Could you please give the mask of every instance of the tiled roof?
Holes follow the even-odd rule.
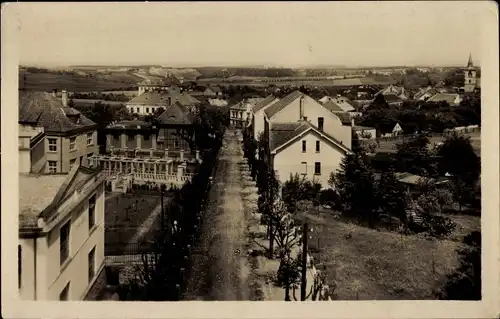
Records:
[[[193,115],[187,110],[180,103],[176,102],[165,110],[157,119],[160,123],[164,124],[179,125],[191,125],[193,122]]]
[[[48,133],[53,132],[67,132],[78,129],[85,128],[91,129],[97,125],[78,111],[69,107],[64,107],[61,101],[56,97],[49,93],[41,92],[20,92],[19,109],[19,122],[24,123],[32,123],[38,126],[43,126],[45,131]],[[67,116],[78,116],[78,121],[75,122]]]
[[[333,102],[337,104],[344,112],[348,112],[353,111],[355,110],[353,106],[350,104],[348,99],[344,97],[336,97],[338,98],[333,98]]]
[[[270,132],[270,150],[273,151],[282,146],[291,140],[295,138],[301,134],[309,130],[312,130],[328,138],[345,151],[347,152],[351,151],[343,145],[336,139],[323,131],[319,131],[319,129],[315,126],[309,122],[301,120],[297,122],[281,123],[273,123]]]
[[[153,91],[151,92],[149,91],[137,96],[130,100],[127,104],[136,105],[148,105],[167,106],[170,97],[171,103],[178,102],[183,105],[194,105],[199,103],[199,101],[185,92],[180,93],[174,90],[166,90],[157,92]]]
[[[344,110],[337,104],[331,100],[329,100],[323,104],[322,105],[330,111],[333,112],[344,112]]]
[[[282,110],[291,103],[304,94],[299,91],[294,91],[282,99],[275,103],[270,106],[264,111],[266,115],[270,118]]]
[[[427,100],[429,102],[437,102],[444,101],[451,105],[454,105],[455,103],[455,99],[457,98],[458,94],[442,93],[438,93],[434,95]]]
[[[416,100],[419,99],[426,94],[431,94],[431,96],[437,94],[438,92],[437,90],[431,87],[421,88],[417,93],[416,92],[413,98]]]
[[[267,106],[271,103],[276,100],[275,104],[277,101],[276,97],[273,95],[269,95],[269,96],[257,103],[253,106],[253,112],[255,113]]]

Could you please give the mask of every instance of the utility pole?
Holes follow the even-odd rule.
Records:
[[[164,229],[164,205],[163,198],[164,194],[165,186],[163,183],[160,187],[161,203],[161,229],[162,233]]]
[[[308,224],[304,222],[303,229],[303,234],[302,238],[303,242],[302,249],[302,267],[301,272],[302,270],[301,287],[301,301],[305,301],[306,297],[307,279],[307,252],[308,242],[307,244],[308,236]]]

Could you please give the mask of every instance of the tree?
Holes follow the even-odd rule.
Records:
[[[344,211],[363,220],[367,220],[370,226],[373,227],[378,215],[376,196],[376,191],[373,172],[368,163],[367,155],[363,152],[355,154],[348,154],[342,161],[340,168],[337,172],[332,172],[328,183],[338,192],[340,201]]]
[[[432,182],[422,181],[420,184],[421,193],[416,201],[416,211],[418,215],[422,217],[422,226],[431,236],[438,237],[443,237],[448,235],[455,229],[456,225],[449,218],[442,216],[445,207],[451,204],[452,195],[448,189],[438,187]]]
[[[300,281],[301,269],[301,262],[300,255],[294,259],[288,254],[280,258],[280,263],[277,274],[277,282],[281,287],[285,289],[285,301],[291,301],[290,294],[290,289],[294,288],[298,285]]]
[[[439,168],[442,173],[449,173],[453,182],[453,194],[459,205],[459,209],[461,210],[462,206],[471,200],[471,194],[475,188],[480,175],[481,169],[480,160],[473,148],[469,137],[461,136],[454,134],[445,140],[444,144],[440,146],[438,150],[439,162]]]
[[[406,211],[408,199],[408,196],[404,187],[396,178],[394,172],[391,168],[389,171],[382,173],[378,184],[377,191],[380,211],[400,219],[400,220],[405,226],[407,223],[407,216]]]
[[[428,146],[430,142],[426,134],[418,134],[418,135],[410,137],[409,140],[397,145],[396,162],[398,171],[403,171],[422,176],[436,176],[436,168],[434,164],[434,159]]]
[[[474,231],[465,237],[463,241],[466,246],[465,248],[461,248],[457,251],[460,260],[460,264],[456,270],[447,276],[447,282],[441,290],[436,293],[437,297],[442,300],[481,300],[482,295],[481,290],[481,233],[478,231]]]
[[[280,258],[291,253],[292,249],[300,245],[301,232],[298,224],[288,210],[284,202],[278,199],[273,206],[270,219],[271,218],[273,226],[273,236],[275,240],[278,252]]]

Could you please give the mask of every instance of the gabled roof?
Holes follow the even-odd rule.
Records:
[[[136,105],[151,105],[164,106],[168,105],[168,97],[172,97],[170,95],[164,92],[160,92],[148,91],[131,99],[127,104]]]
[[[455,105],[455,99],[460,96],[458,94],[448,93],[437,93],[428,99],[427,102],[437,102],[444,101],[448,103],[450,105]]]
[[[347,153],[352,152],[339,141],[323,131],[321,131],[315,126],[309,122],[301,120],[302,121],[287,123],[276,123],[272,124],[270,132],[270,139],[269,144],[271,152],[276,152],[295,140],[306,134],[311,131],[312,131],[342,150]]]
[[[86,117],[75,109],[68,107],[64,107],[61,101],[56,97],[51,94],[44,92],[24,92],[20,92],[19,109],[19,123],[29,123],[34,125],[44,127],[45,133],[56,132],[68,132],[79,129],[90,129],[94,128],[98,125]],[[74,121],[67,116],[76,116],[79,121]]]
[[[287,106],[303,95],[304,94],[299,91],[294,91],[282,99],[275,103],[270,106],[264,111],[268,118],[270,118],[282,110]]]
[[[349,100],[345,97],[336,97],[332,99],[332,103],[333,102],[339,106],[344,112],[348,112],[356,110],[355,109],[349,102]]]
[[[268,106],[273,104],[274,103],[275,103],[279,100],[273,95],[269,95],[269,96],[257,103],[253,106],[253,113],[255,113]]]
[[[183,105],[187,106],[190,105],[194,105],[200,103],[197,99],[184,92],[181,93],[174,90],[168,90],[164,91],[149,91],[135,97],[125,104],[132,105],[142,105],[167,106],[170,98],[171,103],[178,102]]]
[[[193,115],[187,110],[180,103],[176,102],[166,109],[157,119],[161,124],[182,125],[191,125],[193,122]]]
[[[322,105],[330,111],[333,112],[344,112],[344,110],[337,104],[331,100],[329,100],[323,104]]]
[[[439,93],[437,90],[431,87],[421,88],[417,93],[416,92],[413,98],[416,100],[420,99],[422,97],[426,94],[431,94],[431,96],[436,94]]]
[[[19,181],[20,190],[19,195],[19,229],[28,229],[38,228],[37,222],[40,217],[47,222],[54,214],[58,207],[62,203],[77,190],[80,190],[90,179],[99,174],[100,169],[93,169],[76,164],[68,174],[52,174],[48,175],[26,174],[20,174]]]
[[[404,89],[403,87],[395,86],[397,85],[390,84],[390,85],[376,93],[375,95],[382,94],[385,96],[388,95],[399,95],[403,94],[405,90]]]

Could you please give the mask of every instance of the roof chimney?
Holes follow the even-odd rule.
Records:
[[[68,95],[66,90],[62,90],[62,103],[64,107],[67,107],[68,105]]]

